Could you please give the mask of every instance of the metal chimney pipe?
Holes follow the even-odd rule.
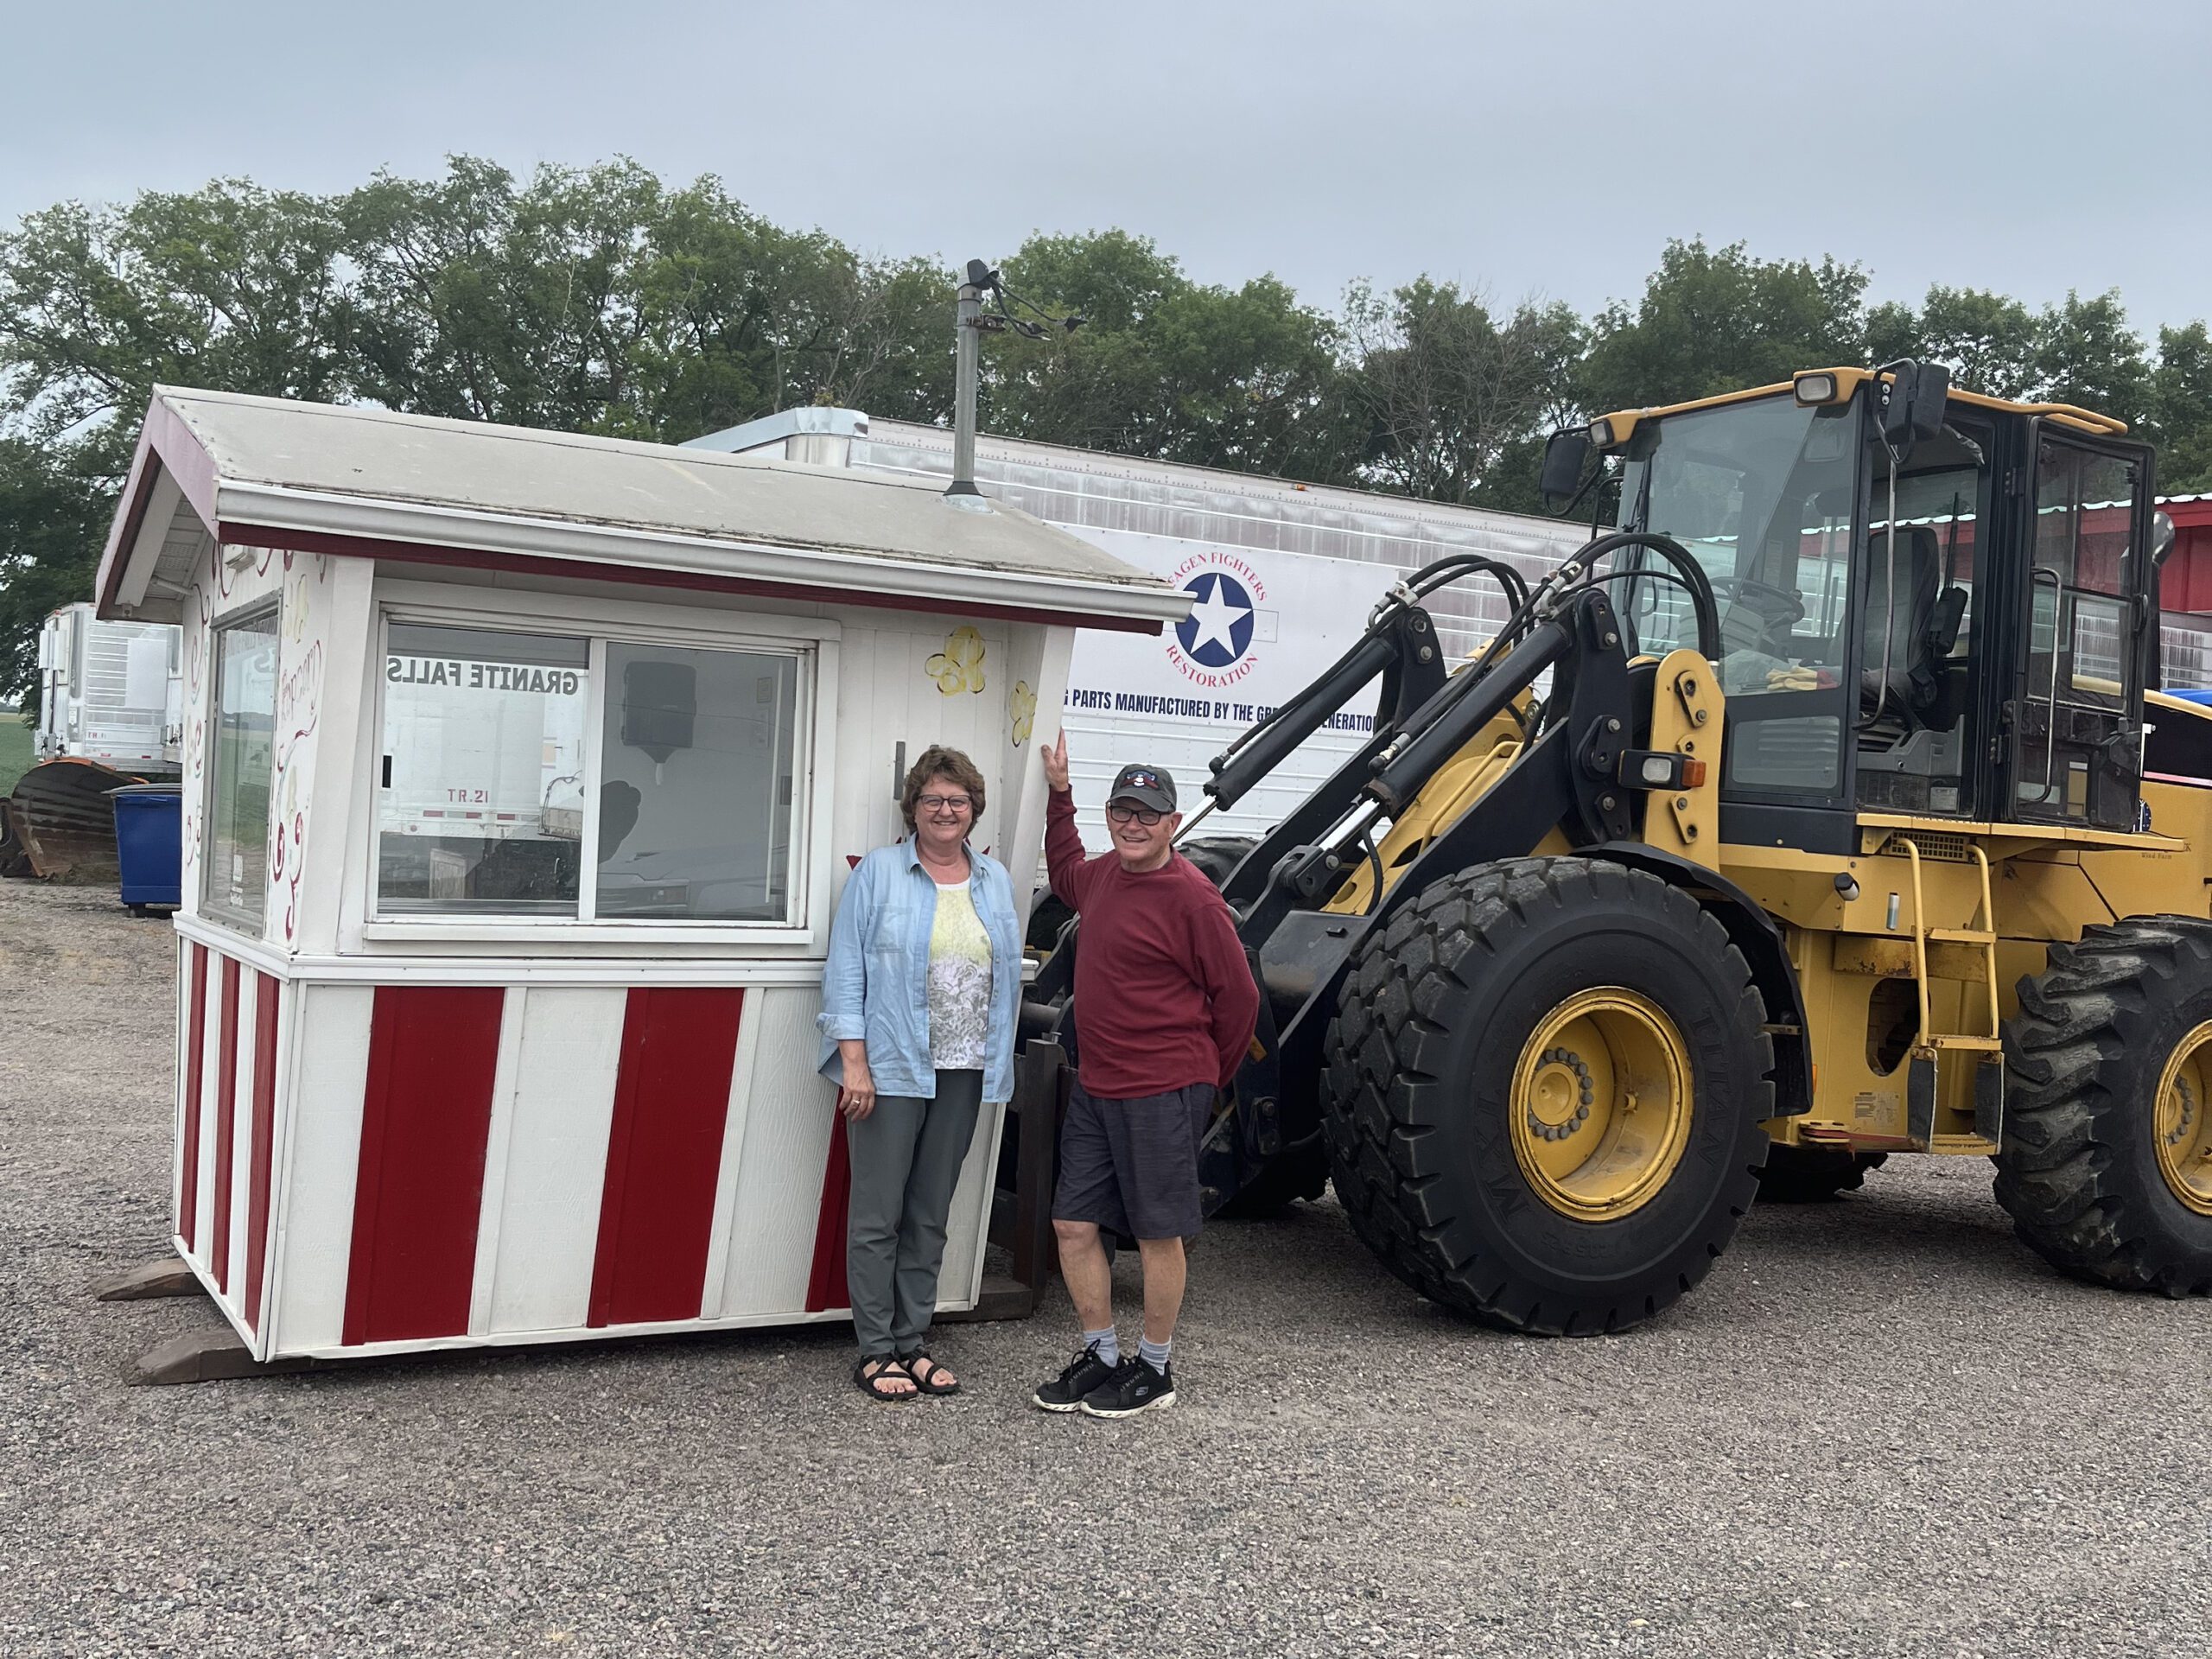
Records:
[[[974,478],[982,289],[976,279],[980,271],[988,271],[980,262],[970,262],[968,278],[957,289],[953,477],[944,493],[950,498],[982,496]]]

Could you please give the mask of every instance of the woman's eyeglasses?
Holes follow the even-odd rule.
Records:
[[[918,808],[933,814],[957,815],[966,812],[970,807],[970,798],[965,795],[922,795],[916,799]]]
[[[1117,804],[1108,807],[1108,815],[1113,822],[1120,823],[1137,823],[1148,827],[1159,823],[1164,815],[1159,810]]]

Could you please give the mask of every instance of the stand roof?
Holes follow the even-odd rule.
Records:
[[[181,622],[181,599],[208,542],[605,581],[986,615],[1150,632],[1186,613],[1190,596],[1065,531],[997,501],[956,507],[933,482],[686,448],[256,397],[156,387],[97,579],[102,617]]]

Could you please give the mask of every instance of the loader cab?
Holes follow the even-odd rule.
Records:
[[[1720,626],[1719,677],[1729,704],[1722,781],[1723,840],[1840,853],[1857,851],[1859,814],[2066,822],[2125,830],[2137,821],[2145,657],[2155,642],[2155,574],[2149,556],[2151,455],[2101,416],[1953,393],[1914,435],[1885,430],[1878,382],[1863,370],[1802,374],[1789,387],[1601,420],[1592,436],[1621,458],[1619,527],[1669,535],[1695,556],[1712,581]],[[1688,597],[1654,566],[1626,583],[1622,600],[1642,652],[1663,652],[1694,639]]]

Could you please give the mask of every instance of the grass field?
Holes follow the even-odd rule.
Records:
[[[35,754],[32,728],[23,722],[20,715],[10,712],[0,712],[0,796],[12,792],[17,780],[33,764]]]

